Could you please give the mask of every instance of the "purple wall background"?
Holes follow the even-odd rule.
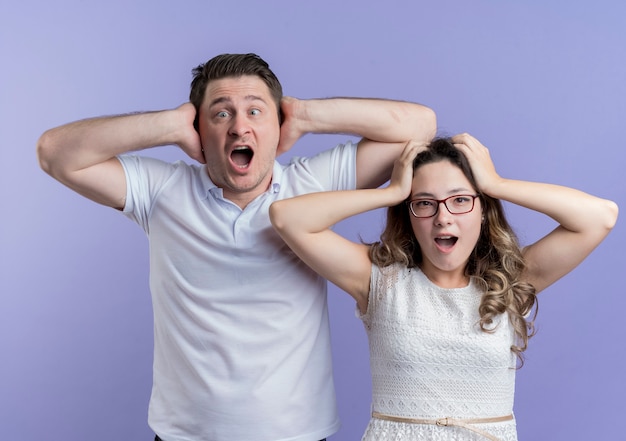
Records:
[[[151,381],[152,319],[147,280],[147,245],[142,231],[115,211],[100,207],[68,191],[38,169],[34,149],[38,136],[47,128],[84,117],[174,107],[186,100],[191,68],[218,53],[256,51],[268,60],[283,83],[286,94],[299,97],[364,96],[394,98],[422,102],[437,110],[441,131],[450,134],[468,130],[489,146],[500,173],[506,177],[540,180],[573,186],[615,200],[626,210],[624,127],[626,112],[626,2],[580,2],[531,0],[524,2],[478,0],[357,2],[315,1],[304,4],[284,1],[180,2],[111,0],[107,2],[25,0],[0,4],[0,132],[2,136],[0,186],[3,213],[0,228],[0,429],[3,439],[26,441],[45,439],[72,441],[151,440],[146,418]],[[621,439],[626,390],[623,370],[625,287],[619,277],[625,272],[623,218],[610,236],[576,271],[541,294],[538,335],[532,340],[525,367],[518,373],[516,409],[521,440]],[[358,440],[368,419],[370,388],[366,336],[354,313],[354,301],[331,286],[330,299],[337,391],[343,427],[332,440]],[[525,243],[554,227],[549,220],[513,208],[508,213]],[[376,239],[382,223],[381,211],[343,222],[337,229],[353,238]],[[306,136],[288,156],[311,154],[346,137]],[[169,159],[185,158],[171,146],[150,153]]]

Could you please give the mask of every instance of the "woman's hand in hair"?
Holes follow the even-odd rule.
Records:
[[[408,141],[399,157],[395,160],[388,188],[388,190],[397,191],[398,201],[401,201],[408,198],[411,192],[413,176],[413,161],[420,152],[426,149],[426,144],[423,142],[411,141]]]
[[[481,191],[491,196],[491,189],[496,185],[502,182],[503,179],[498,175],[492,160],[488,149],[474,137],[467,133],[463,133],[452,137],[452,141],[457,148],[466,156],[479,189]]]

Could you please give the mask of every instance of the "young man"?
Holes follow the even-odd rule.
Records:
[[[149,425],[163,441],[238,440],[277,441],[316,441],[333,434],[339,426],[334,396],[325,283],[290,251],[272,228],[267,211],[273,201],[307,192],[377,187],[388,179],[394,161],[408,140],[428,141],[436,132],[434,113],[426,107],[413,103],[366,99],[300,100],[283,96],[281,85],[265,61],[254,54],[223,54],[194,69],[190,102],[170,110],[82,120],[49,130],[38,140],[38,158],[43,169],[66,186],[101,204],[118,209],[145,229],[150,241],[150,279],[155,321],[154,382],[149,414]],[[312,157],[293,160],[289,165],[281,165],[274,159],[306,133],[350,133],[362,138],[358,145],[348,142]],[[178,145],[188,156],[206,166],[166,162],[127,153],[162,145]]]

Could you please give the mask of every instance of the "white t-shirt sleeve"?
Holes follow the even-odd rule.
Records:
[[[322,187],[322,191],[347,190],[356,188],[356,160],[357,144],[350,142],[344,144],[340,144],[333,148],[322,152],[310,158],[296,158],[292,161],[300,162],[302,166],[308,168],[311,174],[316,177]]]
[[[149,231],[149,219],[153,204],[162,188],[172,176],[181,164],[177,163],[172,164],[153,158],[134,155],[120,155],[118,157],[125,171],[127,185],[126,192],[126,201],[123,212],[126,216],[137,223],[147,232]]]

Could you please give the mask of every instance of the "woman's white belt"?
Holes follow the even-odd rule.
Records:
[[[513,415],[485,418],[462,419],[446,417],[435,419],[422,419],[394,416],[388,415],[373,411],[372,413],[372,417],[378,419],[403,423],[420,424],[424,424],[440,426],[450,426],[459,427],[479,434],[492,441],[500,441],[497,437],[485,431],[473,426],[474,424],[495,423],[513,420]]]

